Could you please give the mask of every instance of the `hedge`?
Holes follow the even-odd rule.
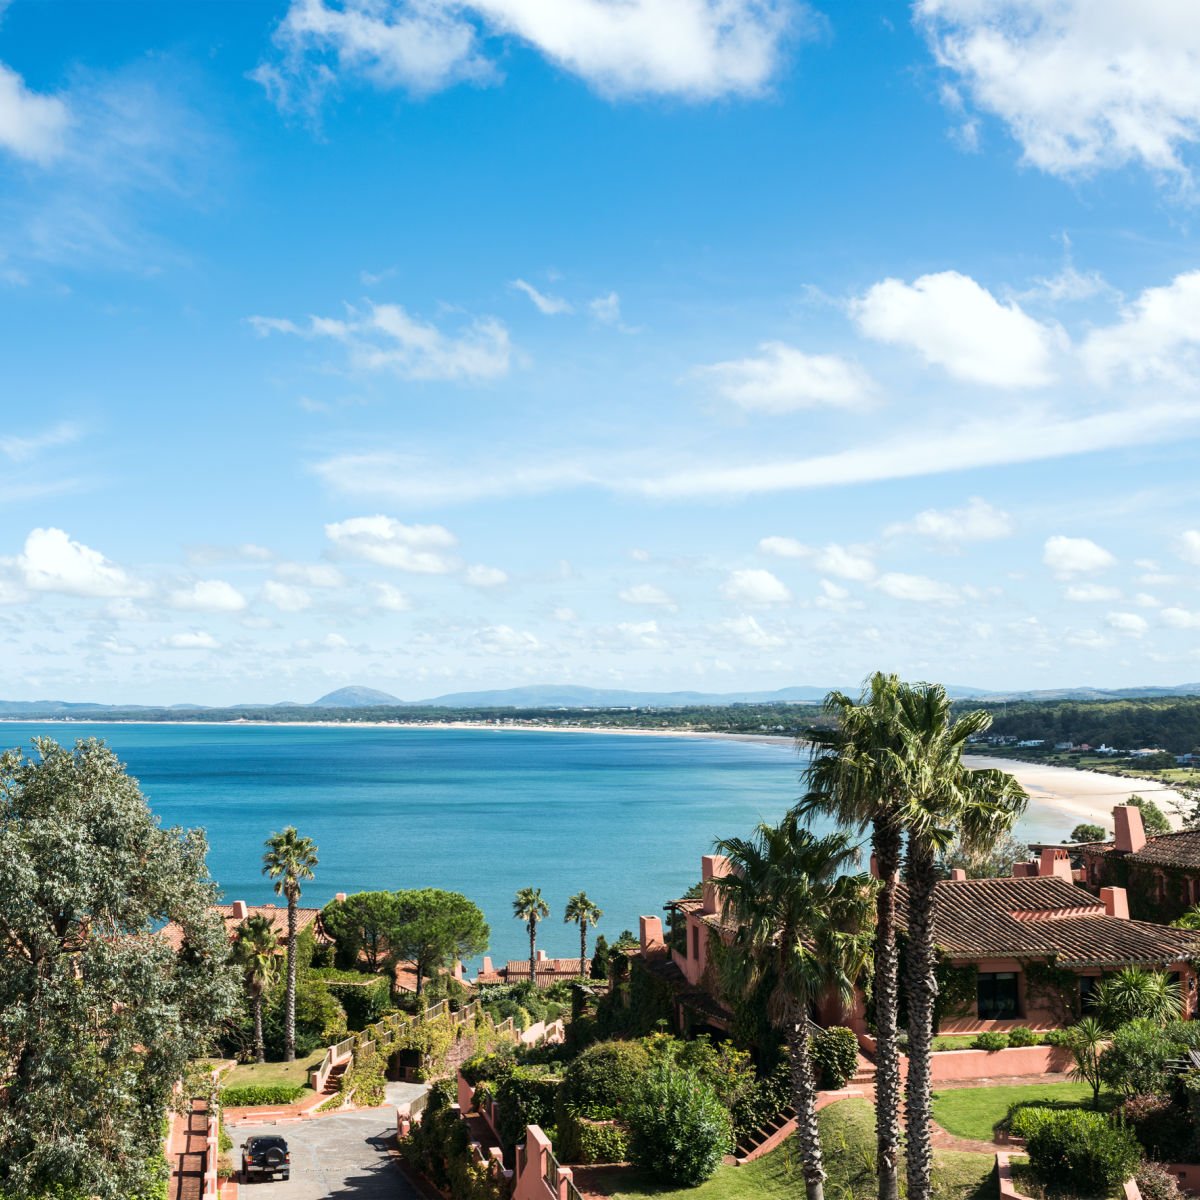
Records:
[[[219,1101],[222,1107],[244,1107],[293,1104],[306,1090],[303,1085],[274,1084],[276,1085],[258,1085],[230,1086],[219,1089]]]
[[[526,1126],[533,1123],[545,1128],[554,1124],[556,1098],[561,1080],[543,1067],[519,1067],[496,1084],[496,1096],[500,1107],[498,1132],[504,1147],[511,1147],[524,1140]]]
[[[845,1027],[834,1026],[823,1030],[814,1036],[811,1043],[811,1054],[813,1062],[818,1071],[822,1087],[829,1090],[838,1090],[845,1087],[858,1068],[858,1041],[853,1031]]]
[[[1071,1192],[1081,1196],[1103,1195],[1133,1175],[1141,1159],[1141,1149],[1132,1131],[1122,1124],[1111,1123],[1104,1114],[1083,1110],[1061,1110],[1049,1112],[1028,1135],[1026,1146],[1034,1176],[1046,1187]]]
[[[600,1121],[590,1120],[570,1110],[560,1111],[558,1128],[561,1154],[565,1161],[578,1164],[615,1163],[626,1161],[628,1155],[628,1132],[624,1125],[614,1120]]]

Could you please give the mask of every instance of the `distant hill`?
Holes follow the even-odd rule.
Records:
[[[812,704],[821,701],[829,689],[821,687],[795,687],[759,692],[709,693],[688,691],[658,692],[593,688],[569,685],[532,685],[506,689],[452,693],[418,702],[424,706],[455,708],[604,708],[639,707],[675,708],[714,705],[780,703]]]
[[[358,686],[347,686],[326,694],[312,703],[311,707],[334,708],[351,708],[385,706],[397,706],[405,703],[393,695],[374,689]]]

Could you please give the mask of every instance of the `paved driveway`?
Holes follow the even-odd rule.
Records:
[[[291,1156],[291,1180],[244,1184],[240,1194],[250,1200],[322,1200],[333,1197],[351,1200],[419,1200],[419,1196],[399,1171],[390,1152],[395,1132],[395,1110],[391,1106],[368,1112],[273,1124],[236,1126],[229,1131],[235,1142],[234,1161],[240,1168],[241,1147],[247,1138],[258,1135],[281,1135],[287,1140]]]

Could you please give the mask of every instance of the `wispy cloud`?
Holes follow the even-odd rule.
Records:
[[[541,314],[549,316],[573,313],[573,306],[564,298],[544,293],[523,279],[518,278],[509,285],[514,289],[526,295]]]

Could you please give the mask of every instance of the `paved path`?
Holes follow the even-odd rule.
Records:
[[[179,1116],[173,1121],[170,1154],[171,1177],[169,1183],[169,1200],[201,1200],[206,1156],[207,1123],[206,1106],[203,1101],[193,1101],[192,1108],[187,1115]]]

